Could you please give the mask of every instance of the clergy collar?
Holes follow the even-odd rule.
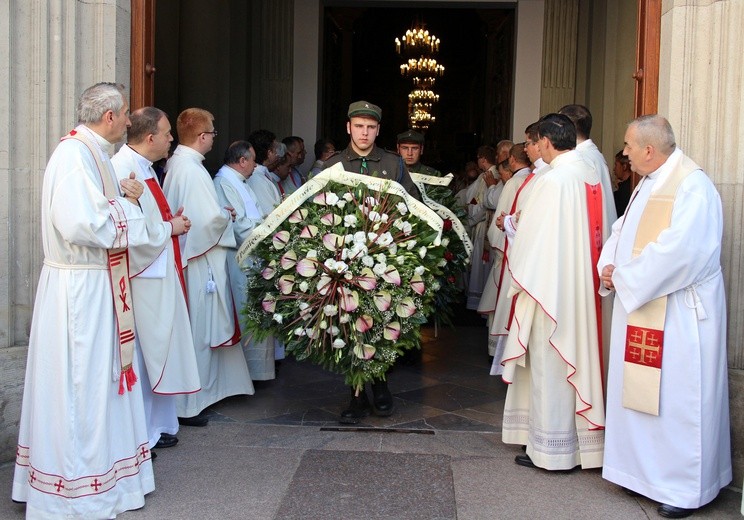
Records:
[[[153,163],[130,146],[128,144],[121,148],[131,155],[136,162],[142,169],[142,171],[147,173],[146,178],[152,176],[149,170]]]
[[[656,190],[654,188],[662,185],[662,181],[667,178],[670,173],[678,163],[682,155],[682,150],[677,146],[674,151],[659,168],[647,176],[650,179],[654,181],[654,187],[652,187],[652,192]]]
[[[591,139],[587,139],[577,144],[575,148],[577,150],[583,150],[589,148],[591,148],[594,144],[592,140]]]
[[[181,144],[179,144],[174,151],[173,155],[177,155],[188,156],[199,160],[199,162],[203,162],[206,158],[196,150],[188,146]]]
[[[223,164],[223,166],[219,169],[234,176],[238,181],[242,182],[246,182],[250,176],[248,177],[243,176],[242,173],[236,170],[227,164]]]
[[[576,160],[578,154],[575,149],[570,150],[558,155],[552,160],[550,164],[551,168],[555,168],[560,165]]]
[[[110,142],[89,127],[83,124],[81,124],[75,129],[79,131],[83,131],[98,144],[102,151],[103,151],[107,154],[109,158],[113,156],[114,152],[115,144]]]

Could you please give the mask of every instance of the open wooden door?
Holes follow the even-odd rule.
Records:
[[[132,110],[145,106],[152,106],[154,102],[154,75],[156,70],[154,64],[154,56],[155,4],[156,0],[131,0],[131,40],[130,89],[130,106]]]
[[[658,106],[661,16],[662,0],[638,0],[638,24],[636,70],[633,77],[636,81],[634,111],[634,117],[657,113]]]

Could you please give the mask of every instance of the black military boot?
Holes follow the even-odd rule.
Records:
[[[376,416],[389,416],[393,413],[394,405],[393,397],[388,388],[387,381],[381,380],[372,382],[371,388],[372,386],[373,402],[373,409]]]
[[[351,395],[352,395],[349,407],[341,412],[339,422],[343,424],[356,424],[363,418],[369,416],[371,408],[365,389],[363,387],[357,396],[355,390],[352,386],[351,391]]]

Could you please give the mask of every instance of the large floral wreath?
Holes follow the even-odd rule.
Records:
[[[449,174],[443,177],[420,174],[411,172],[411,178],[419,190],[425,203],[443,219],[443,228],[441,244],[445,249],[444,256],[446,262],[438,279],[441,288],[435,292],[434,303],[435,311],[433,316],[435,324],[453,325],[454,307],[459,302],[462,291],[462,285],[457,283],[466,271],[472,255],[473,246],[461,221],[466,215],[465,209],[458,203],[452,191],[448,186],[453,179],[453,175]]]
[[[367,381],[383,378],[402,351],[419,346],[419,329],[433,309],[433,298],[441,286],[437,279],[448,261],[444,259],[446,248],[441,245],[442,219],[424,204],[410,197],[400,185],[391,181],[345,172],[340,166],[320,173],[284,201],[247,239],[238,255],[239,263],[250,254],[254,261],[248,271],[248,298],[244,313],[249,331],[259,340],[272,332],[284,342],[286,351],[300,360],[307,359],[345,375],[347,385],[359,388]]]

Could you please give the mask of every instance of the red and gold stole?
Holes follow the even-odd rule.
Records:
[[[120,375],[119,394],[123,396],[126,380],[126,387],[130,392],[137,378],[132,366],[133,361],[135,340],[135,325],[130,286],[129,265],[127,246],[127,235],[128,229],[126,219],[122,212],[121,217],[115,219],[117,235],[113,245],[121,246],[107,250],[108,258],[108,264],[118,336],[120,366],[121,370]],[[101,160],[99,147],[86,136],[73,130],[61,140],[72,139],[78,140],[88,148],[96,163],[104,190],[104,194],[109,200],[109,205],[118,207],[119,203],[115,199],[120,196],[115,176],[109,167],[109,163]]]
[[[664,341],[664,329],[666,314],[667,296],[665,295],[649,302],[628,315],[625,346],[623,388],[623,407],[658,416],[660,401],[660,386]],[[632,254],[635,259],[649,243],[655,242],[662,231],[670,226],[674,202],[680,184],[692,173],[701,168],[684,155],[667,178],[650,197],[643,211],[636,234]]]

